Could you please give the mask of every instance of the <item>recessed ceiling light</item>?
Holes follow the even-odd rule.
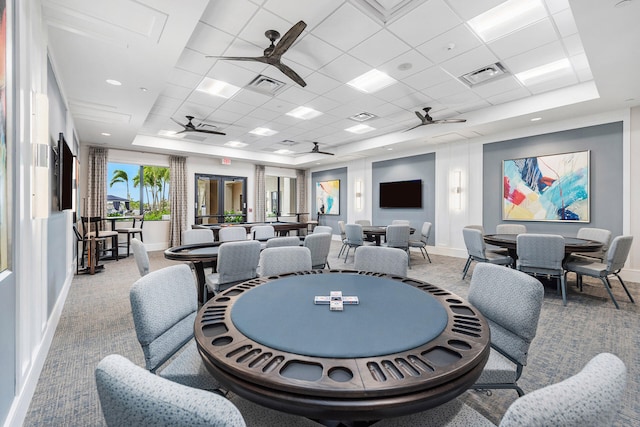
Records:
[[[401,71],[405,71],[409,70],[413,67],[412,63],[410,63],[406,62],[408,63],[403,63],[399,65],[398,65],[397,69]]]
[[[349,85],[361,91],[368,93],[373,93],[397,82],[397,81],[388,75],[376,69],[374,69],[353,79],[346,83]]]
[[[391,151],[394,149],[389,147],[388,146],[387,151]]]
[[[249,144],[239,141],[229,141],[224,144],[226,146],[237,148],[241,148],[246,146]]]
[[[226,99],[230,98],[238,92],[241,88],[223,81],[218,80],[207,77],[205,77],[198,86],[195,90],[207,93],[211,95],[221,97]]]
[[[484,42],[488,42],[504,36],[527,26],[542,19],[546,18],[547,14],[544,6],[540,0],[509,0],[467,21],[469,25]]]
[[[531,119],[532,122],[539,121],[543,118],[540,117],[535,117]]]
[[[140,91],[145,92],[146,92],[149,90],[145,87],[140,87]]]
[[[111,85],[117,86],[121,86],[122,84],[121,82],[113,79],[107,79],[106,82]]]
[[[376,129],[372,127],[365,124],[360,124],[344,129],[346,131],[357,134],[361,134],[369,132],[374,130]]]
[[[323,113],[309,107],[300,106],[286,113],[286,115],[301,119],[306,120],[314,118],[323,114]]]
[[[558,77],[558,75],[565,74],[571,67],[570,61],[566,58],[515,74],[515,77],[523,84],[533,84]]]
[[[292,150],[284,149],[279,149],[275,151],[274,152],[274,153],[279,154],[292,154],[293,152]]]
[[[111,133],[103,132],[102,131],[101,135],[106,136],[111,136]]]
[[[278,133],[277,131],[266,128],[259,127],[249,131],[249,133],[261,136],[269,136],[274,135]]]

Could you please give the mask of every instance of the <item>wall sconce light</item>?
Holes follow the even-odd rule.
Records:
[[[356,180],[355,185],[355,206],[357,210],[362,210],[362,181],[360,180]]]
[[[462,179],[461,174],[463,173],[459,170],[455,170],[457,171],[453,171],[452,180],[452,193],[451,205],[453,209],[458,210],[462,210]]]

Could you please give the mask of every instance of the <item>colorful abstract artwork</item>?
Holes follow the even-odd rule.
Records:
[[[589,192],[589,151],[578,152],[525,158],[503,161],[503,186],[502,209],[504,220],[533,221],[564,221],[589,222],[589,207],[590,203]]]
[[[340,180],[330,180],[328,181],[320,181],[316,182],[316,208],[320,214],[331,215],[339,215],[340,211],[339,201],[340,203]]]

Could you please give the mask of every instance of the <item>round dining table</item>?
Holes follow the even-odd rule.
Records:
[[[256,278],[230,288],[207,301],[197,314],[194,331],[195,340],[206,367],[226,388],[247,399],[270,408],[315,419],[365,422],[419,412],[451,400],[471,387],[479,377],[490,353],[490,331],[486,320],[479,311],[462,298],[446,290],[425,282],[409,278],[348,270],[315,270],[277,276]],[[344,303],[342,310],[334,311],[329,304],[316,303],[316,297],[329,297],[333,291],[341,291],[343,296],[359,297],[357,305]]]
[[[191,262],[194,267],[197,279],[198,297],[198,301],[204,302],[204,298],[207,294],[206,287],[206,282],[204,268],[204,263],[213,263],[214,269],[217,263],[218,252],[221,242],[212,242],[208,243],[204,243],[175,246],[165,250],[164,255],[166,259],[180,261]]]
[[[572,253],[583,252],[597,252],[602,248],[603,244],[600,242],[572,237],[567,237],[563,236],[565,241],[565,258]],[[484,236],[485,243],[500,247],[507,249],[509,256],[515,261],[517,258],[517,234],[489,234]]]

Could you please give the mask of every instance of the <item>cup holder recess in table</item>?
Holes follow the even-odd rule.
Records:
[[[233,342],[233,338],[229,336],[224,336],[215,339],[212,341],[212,345],[217,346],[224,346],[229,344]]]
[[[433,364],[437,366],[445,366],[452,365],[463,357],[458,353],[446,348],[438,346],[431,349],[422,353],[425,358]]]
[[[462,350],[469,350],[473,347],[466,342],[458,340],[450,340],[449,339],[448,344],[457,349]]]
[[[208,338],[214,337],[223,334],[225,334],[229,331],[225,324],[221,322],[209,324],[203,326],[202,331],[203,335]]]
[[[353,372],[349,369],[345,367],[332,367],[328,372],[328,376],[333,380],[339,382],[347,382],[353,380]]]
[[[299,361],[288,361],[281,370],[280,375],[287,378],[309,381],[316,381],[321,379],[323,370],[322,365],[315,363]]]

